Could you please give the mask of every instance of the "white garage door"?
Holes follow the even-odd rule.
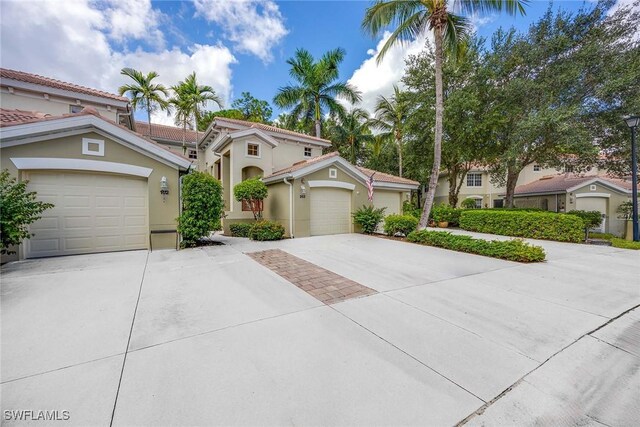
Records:
[[[148,234],[148,195],[146,179],[139,179],[117,175],[64,172],[32,172],[27,175],[29,191],[37,191],[39,200],[52,203],[56,206],[44,212],[42,218],[30,226],[30,232],[36,234],[25,243],[25,257],[38,257],[127,250],[147,248]]]
[[[310,194],[311,201],[310,204],[310,232],[312,236],[317,235],[325,235],[347,233],[351,231],[351,190],[332,188],[312,188]]]
[[[386,216],[394,214],[401,214],[400,203],[400,194],[402,194],[398,192],[380,191],[374,191],[373,203],[375,208],[380,208],[385,207],[384,215]],[[383,231],[384,222],[385,221],[381,222],[376,230],[376,232],[382,233]]]
[[[598,197],[583,197],[579,198],[576,198],[576,210],[595,211],[599,211],[602,216],[602,221],[600,227],[594,228],[593,231],[605,232],[606,228],[606,222],[607,200],[606,198]]]

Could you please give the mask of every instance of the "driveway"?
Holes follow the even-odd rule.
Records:
[[[640,424],[640,283],[638,276],[640,253],[615,248],[543,242],[549,258],[546,263],[526,265],[384,239],[353,234],[261,243],[218,236],[223,245],[179,251],[142,251],[42,259],[8,264],[2,267],[1,320],[1,367],[3,424],[27,425],[14,419],[67,415],[66,425],[450,425],[461,423],[476,425],[636,425]]]

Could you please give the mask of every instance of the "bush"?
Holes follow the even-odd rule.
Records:
[[[422,210],[420,207],[416,207],[411,201],[405,201],[403,202],[402,211],[403,215],[410,215],[418,219],[419,220],[421,216],[422,212]]]
[[[384,211],[386,208],[382,208],[376,209],[372,206],[364,205],[352,214],[355,224],[361,227],[363,234],[371,234],[375,231],[379,224],[384,218]]]
[[[459,215],[458,211],[454,208],[448,205],[449,204],[437,204],[433,206],[430,215],[433,220],[437,222],[448,222],[453,223],[459,221]]]
[[[627,249],[636,250],[640,250],[640,242],[636,242],[628,240],[623,239],[611,234],[607,233],[590,233],[590,238],[596,238],[608,240],[611,242],[613,247]]]
[[[476,203],[475,199],[469,198],[467,198],[461,202],[461,208],[466,209],[477,209]]]
[[[598,211],[573,210],[566,213],[569,215],[574,215],[582,219],[584,224],[584,228],[589,229],[599,227],[602,222],[602,214]]]
[[[418,224],[418,219],[413,216],[409,215],[397,215],[393,214],[388,216],[385,218],[384,229],[386,235],[393,236],[399,233],[406,236],[410,233],[415,230]]]
[[[265,241],[280,240],[284,237],[285,231],[284,227],[279,223],[271,221],[266,220],[262,220],[257,222],[252,225],[249,231],[249,238],[253,240],[261,241]]]
[[[182,247],[191,247],[196,245],[199,239],[207,236],[212,232],[220,229],[220,219],[223,208],[222,186],[219,181],[212,176],[202,172],[194,171],[183,177],[182,182],[182,199],[183,213],[177,218],[178,224],[178,231],[183,237]]]
[[[448,232],[441,232],[435,231],[421,230],[410,233],[407,238],[411,242],[463,252],[520,262],[539,262],[544,261],[545,257],[544,249],[538,246],[531,245],[518,239],[503,241],[494,240],[490,241],[479,239],[464,235],[455,235]]]
[[[484,209],[480,210],[467,210],[462,212],[460,219],[460,227],[466,230],[510,236],[541,239],[571,242],[581,242],[584,237],[584,224],[581,218],[573,215],[560,214],[549,212],[537,212],[502,210]]]
[[[262,201],[267,197],[268,193],[266,185],[261,181],[260,177],[256,177],[241,182],[234,186],[234,196],[237,201],[249,204],[255,220],[262,218]]]
[[[8,249],[14,245],[19,245],[23,240],[34,236],[27,230],[29,225],[41,218],[40,214],[55,205],[50,203],[46,203],[36,200],[37,192],[27,192],[26,189],[28,181],[17,182],[16,178],[11,177],[8,170],[4,169],[0,174],[0,234],[1,242],[0,253],[5,254],[11,254],[16,252]]]
[[[249,237],[250,231],[254,223],[234,223],[229,225],[229,228],[232,236],[237,237]]]

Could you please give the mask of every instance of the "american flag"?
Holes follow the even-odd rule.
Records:
[[[373,176],[375,175],[375,171],[369,178],[366,183],[367,184],[368,194],[368,199],[371,203],[373,200],[373,196],[374,190],[373,185],[374,181]]]

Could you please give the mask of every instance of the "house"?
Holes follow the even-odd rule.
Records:
[[[557,174],[543,177],[535,181],[516,187],[514,195],[516,206],[538,208],[558,212],[567,212],[573,210],[600,211],[602,216],[602,222],[598,231],[621,236],[625,234],[626,221],[618,216],[617,210],[621,204],[631,200],[632,190],[632,181],[592,174],[583,176],[572,174]]]

